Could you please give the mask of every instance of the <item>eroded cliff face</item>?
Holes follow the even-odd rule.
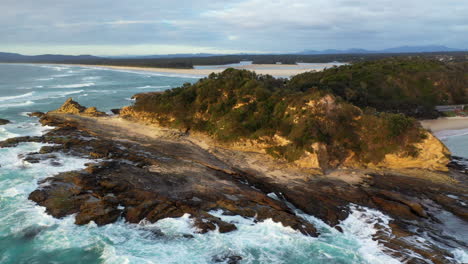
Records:
[[[412,168],[425,169],[439,171],[449,171],[447,166],[450,161],[451,153],[444,144],[429,132],[426,132],[426,138],[421,142],[414,145],[418,151],[418,155],[414,157],[403,153],[386,154],[384,160],[377,164],[369,164],[370,168],[374,166],[381,168],[403,169]]]
[[[438,139],[429,132],[426,132],[426,138],[421,142],[414,144],[417,151],[417,155],[413,156],[403,152],[387,154],[382,161],[375,163],[366,163],[359,160],[354,153],[349,152],[344,160],[338,164],[336,160],[330,160],[328,154],[325,144],[317,143],[313,144],[312,148],[312,152],[307,151],[297,160],[292,163],[304,169],[313,169],[326,170],[333,167],[366,169],[364,168],[379,169],[390,169],[394,170],[415,169],[420,169],[434,171],[448,171],[448,165],[450,161],[451,154],[447,147]]]

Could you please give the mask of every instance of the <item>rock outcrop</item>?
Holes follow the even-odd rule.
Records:
[[[270,218],[307,235],[316,236],[317,232],[313,225],[296,215],[283,202],[275,200],[245,183],[239,182],[232,170],[205,151],[182,144],[160,141],[146,147],[132,143],[116,142],[105,138],[92,136],[77,122],[71,121],[72,117],[52,113],[42,117],[41,122],[46,125],[53,125],[59,127],[41,137],[23,138],[24,141],[39,141],[57,144],[59,146],[45,147],[37,153],[30,153],[25,159],[49,159],[45,155],[53,151],[62,151],[105,161],[89,164],[83,171],[65,172],[44,180],[41,187],[30,195],[30,199],[47,208],[48,213],[59,218],[76,213],[75,223],[81,225],[93,221],[99,225],[109,224],[122,217],[131,223],[137,223],[145,219],[152,222],[169,217],[180,217],[188,213],[194,220],[194,224],[202,233],[217,229],[221,232],[229,232],[237,229],[234,223],[225,222],[209,213],[214,210],[220,210],[229,215],[239,215],[260,221]],[[0,146],[12,146],[20,141],[10,140]]]
[[[33,113],[28,113],[28,116],[31,117],[36,117],[40,118],[44,116],[44,113],[42,112],[31,112]]]
[[[5,125],[10,123],[10,121],[5,119],[0,119],[0,125]]]
[[[101,112],[96,109],[96,107],[91,107],[87,108],[81,105],[75,101],[74,102],[72,98],[68,98],[62,106],[55,110],[49,112],[51,112],[51,113],[72,114],[79,115],[95,117],[106,116],[108,115],[103,112]]]

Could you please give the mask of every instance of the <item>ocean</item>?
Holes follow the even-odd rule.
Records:
[[[115,223],[100,227],[92,223],[82,226],[75,225],[73,216],[57,219],[46,214],[44,209],[26,198],[37,186],[37,181],[61,172],[84,168],[84,164],[93,161],[58,153],[53,166],[47,160],[33,165],[22,160],[20,155],[38,150],[45,144],[35,143],[22,143],[15,148],[0,148],[0,264],[31,263],[212,263],[224,255],[242,256],[242,263],[363,263],[376,264],[401,263],[397,259],[385,254],[382,247],[371,236],[377,232],[376,225],[388,227],[390,218],[378,211],[350,204],[352,212],[340,225],[343,230],[343,234],[314,217],[295,211],[316,226],[322,234],[317,238],[307,237],[296,231],[269,220],[257,223],[250,219],[234,216],[216,215],[221,218],[237,221],[238,231],[222,234],[216,231],[198,235],[193,229],[188,215],[178,218],[164,219],[152,224],[144,222],[137,224],[129,224],[121,220]],[[144,72],[54,65],[0,64],[0,118],[11,120],[11,124],[0,126],[0,140],[19,136],[40,135],[51,127],[41,127],[36,118],[27,117],[27,112],[52,110],[58,108],[68,96],[86,106],[95,106],[102,111],[109,111],[132,103],[131,96],[136,93],[151,91],[160,91],[181,85],[186,82],[195,83],[199,77]],[[468,157],[468,133],[444,136],[443,140],[457,155]],[[454,252],[460,263],[468,260],[466,252]],[[154,228],[160,229],[165,236],[154,236]],[[193,239],[188,239],[182,234],[193,234]]]

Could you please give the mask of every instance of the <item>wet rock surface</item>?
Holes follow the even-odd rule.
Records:
[[[53,159],[50,153],[58,151],[98,160],[89,164],[84,170],[62,173],[41,182],[42,187],[31,193],[29,198],[39,204],[46,207],[48,213],[58,218],[76,213],[75,224],[86,224],[93,220],[98,226],[114,222],[120,217],[131,223],[137,223],[144,219],[153,222],[169,217],[180,217],[188,213],[194,219],[193,223],[201,233],[216,229],[223,233],[236,230],[236,224],[225,222],[209,213],[213,210],[223,210],[224,214],[237,215],[253,218],[260,221],[270,218],[305,234],[313,236],[317,235],[316,229],[311,224],[297,216],[283,203],[275,200],[248,185],[239,182],[228,169],[224,171],[222,163],[210,156],[197,162],[190,159],[193,151],[189,148],[173,143],[161,143],[161,149],[175,148],[183,157],[170,155],[160,151],[157,146],[147,146],[126,142],[116,142],[98,137],[78,128],[75,123],[63,122],[49,115],[41,119],[41,123],[58,127],[41,137],[29,137],[3,142],[1,146],[13,146],[21,141],[28,141],[52,143],[57,145],[42,147],[38,153],[30,153],[23,160],[30,162],[38,162],[45,159]]]
[[[41,148],[40,152],[24,155],[24,160],[32,163],[45,161],[56,162],[54,153],[60,152],[96,160],[83,170],[61,173],[40,182],[39,188],[30,194],[30,199],[45,207],[48,213],[58,218],[76,213],[75,224],[86,224],[92,221],[99,225],[111,223],[122,217],[129,223],[137,223],[144,219],[153,222],[169,217],[180,217],[188,213],[192,218],[194,226],[202,233],[214,230],[221,232],[231,232],[237,229],[235,223],[226,222],[210,213],[217,209],[228,215],[238,215],[260,221],[270,218],[307,235],[316,236],[318,232],[313,225],[296,215],[288,203],[306,213],[317,217],[338,230],[342,230],[340,223],[350,215],[350,204],[377,209],[392,218],[390,227],[384,227],[373,237],[385,246],[385,252],[409,263],[454,263],[451,248],[468,248],[467,244],[454,234],[445,232],[447,228],[446,217],[465,226],[468,220],[468,195],[466,170],[455,159],[449,172],[443,174],[453,182],[439,182],[392,172],[382,171],[368,172],[360,184],[352,184],[338,178],[310,175],[306,177],[282,181],[251,168],[232,163],[215,154],[183,141],[127,137],[119,138],[92,125],[86,125],[81,117],[49,113],[41,117],[41,124],[57,127],[43,136],[15,138],[0,142],[0,147],[11,147],[23,142],[41,142],[54,144]],[[241,262],[241,256],[229,254],[213,256],[213,261],[233,263]],[[279,199],[272,199],[268,193],[275,193]],[[418,241],[418,237],[425,238],[424,242]]]
[[[120,114],[121,109],[117,108],[116,109],[112,109],[110,110],[113,114],[117,115]]]
[[[32,117],[36,117],[40,118],[44,116],[46,114],[42,112],[32,112],[27,114],[29,115],[27,116]]]
[[[1,119],[0,117],[0,125],[5,125],[10,123],[10,121],[6,119]]]

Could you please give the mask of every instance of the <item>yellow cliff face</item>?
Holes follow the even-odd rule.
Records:
[[[384,160],[377,164],[371,164],[370,167],[388,168],[395,169],[407,169],[411,168],[424,169],[438,171],[448,171],[447,165],[450,161],[449,156],[450,158],[451,153],[443,143],[432,135],[431,133],[427,132],[427,138],[415,145],[419,151],[419,155],[415,157],[407,156],[400,154],[387,154],[384,159]]]

